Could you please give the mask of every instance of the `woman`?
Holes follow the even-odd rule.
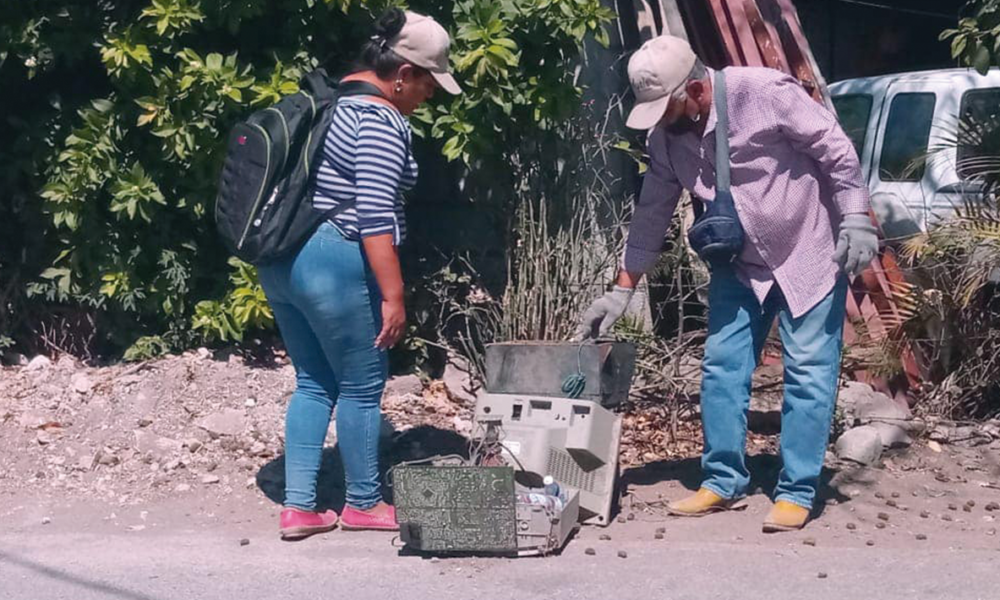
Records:
[[[342,97],[327,135],[315,186],[313,207],[331,215],[293,257],[259,268],[261,280],[297,374],[297,388],[289,404],[286,421],[285,507],[280,516],[280,532],[283,539],[299,539],[335,528],[339,522],[344,529],[398,530],[394,508],[381,500],[378,461],[380,403],[387,375],[387,352],[402,336],[406,327],[402,280],[397,249],[405,237],[405,222],[400,193],[414,185],[418,171],[411,152],[411,131],[406,118],[440,87],[453,94],[462,91],[448,72],[449,36],[432,18],[391,8],[376,24],[375,33],[364,47],[356,70],[342,80],[366,82],[377,88],[382,95]],[[335,404],[338,442],[346,474],[346,505],[340,517],[334,511],[316,512],[316,486],[324,441]]]

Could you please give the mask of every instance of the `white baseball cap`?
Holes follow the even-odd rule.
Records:
[[[417,66],[427,69],[442,88],[450,94],[461,94],[461,88],[450,72],[449,61],[450,38],[446,30],[432,18],[409,11],[405,11],[406,21],[399,33],[388,42],[389,48],[405,60]]]
[[[673,94],[686,83],[689,75],[697,60],[696,56],[687,41],[678,37],[663,35],[647,41],[633,54],[628,65],[628,77],[637,102],[627,118],[626,124],[629,128],[646,130],[655,126],[663,116]]]

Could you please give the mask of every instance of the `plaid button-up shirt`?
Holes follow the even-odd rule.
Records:
[[[727,86],[732,194],[747,238],[744,249],[736,264],[738,277],[751,288],[762,304],[775,282],[780,287],[794,318],[806,313],[831,291],[839,274],[839,267],[832,259],[840,221],[844,214],[868,212],[869,196],[854,147],[831,112],[813,100],[793,78],[777,70],[755,67],[729,67],[724,70]],[[707,202],[715,198],[715,141],[716,107],[712,106],[703,136],[692,133],[673,136],[660,127],[651,131],[647,139],[650,162],[633,215],[622,265],[629,272],[644,273],[654,265],[683,188]]]

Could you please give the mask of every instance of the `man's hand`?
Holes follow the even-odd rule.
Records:
[[[844,216],[840,226],[840,230],[836,247],[833,257],[834,262],[838,263],[847,274],[858,275],[865,270],[877,254],[878,248],[878,239],[876,230],[868,214],[860,213],[852,213]]]
[[[589,339],[601,337],[607,334],[615,323],[624,313],[634,293],[634,289],[615,285],[613,289],[594,301],[582,316],[580,324],[572,340],[579,342]]]

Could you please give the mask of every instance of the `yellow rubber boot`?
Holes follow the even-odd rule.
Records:
[[[721,497],[712,491],[702,487],[696,493],[678,501],[669,504],[667,508],[669,513],[675,516],[692,517],[699,517],[718,512],[741,509],[746,507],[746,503],[741,499],[730,500]]]
[[[779,500],[774,505],[765,519],[762,530],[766,533],[770,533],[801,530],[805,525],[809,516],[809,510],[805,508],[790,502]]]

